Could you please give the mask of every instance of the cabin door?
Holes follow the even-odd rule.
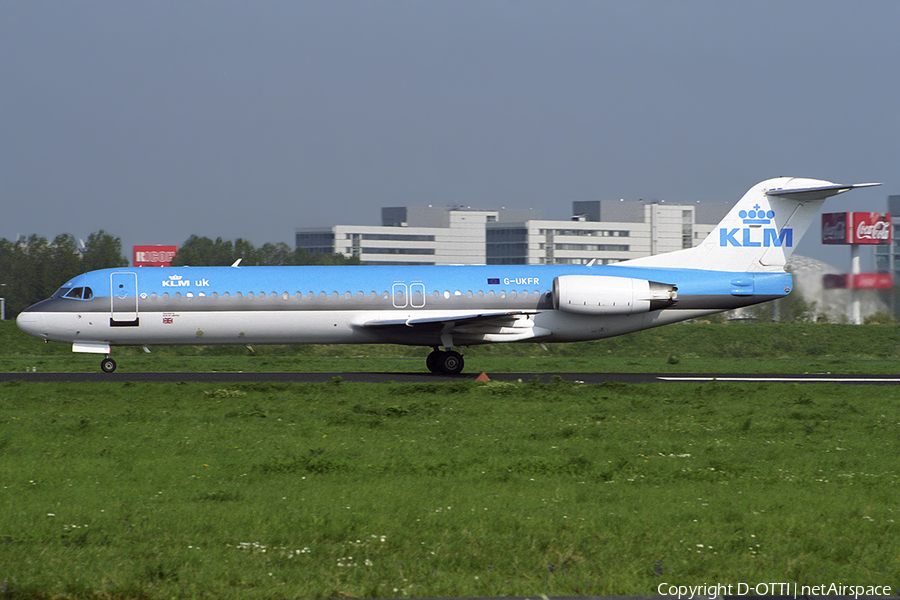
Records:
[[[139,325],[138,309],[137,275],[133,272],[115,272],[110,274],[111,288],[111,311],[110,326],[135,326]]]

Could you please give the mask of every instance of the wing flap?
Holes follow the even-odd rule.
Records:
[[[496,319],[511,318],[528,313],[521,311],[499,311],[495,312],[471,313],[432,313],[425,316],[420,316],[393,318],[378,318],[365,321],[360,325],[369,328],[396,327],[396,326],[417,327],[432,325],[460,325],[487,321]]]
[[[551,331],[534,325],[533,315],[536,311],[497,311],[464,313],[439,311],[426,314],[389,318],[362,319],[358,326],[383,332],[387,335],[412,338],[430,335],[446,347],[491,342],[512,342],[549,336]]]

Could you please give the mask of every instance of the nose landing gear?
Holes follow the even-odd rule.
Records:
[[[109,357],[105,357],[101,362],[100,366],[102,371],[107,373],[111,373],[115,371],[117,366],[116,361]]]
[[[461,354],[452,350],[440,350],[436,348],[426,357],[426,366],[431,373],[441,373],[449,375],[455,375],[461,373],[464,367],[464,360]]]

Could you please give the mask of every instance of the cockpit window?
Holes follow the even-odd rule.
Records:
[[[72,299],[87,300],[91,299],[93,296],[92,288],[88,287],[75,287],[77,288],[72,288],[63,294],[63,297]]]

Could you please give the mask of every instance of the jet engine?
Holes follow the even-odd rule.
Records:
[[[664,308],[673,304],[677,297],[677,288],[673,285],[638,279],[610,276],[576,275],[567,275],[553,278],[553,304],[555,309],[567,312],[591,315],[622,315],[647,312]]]

